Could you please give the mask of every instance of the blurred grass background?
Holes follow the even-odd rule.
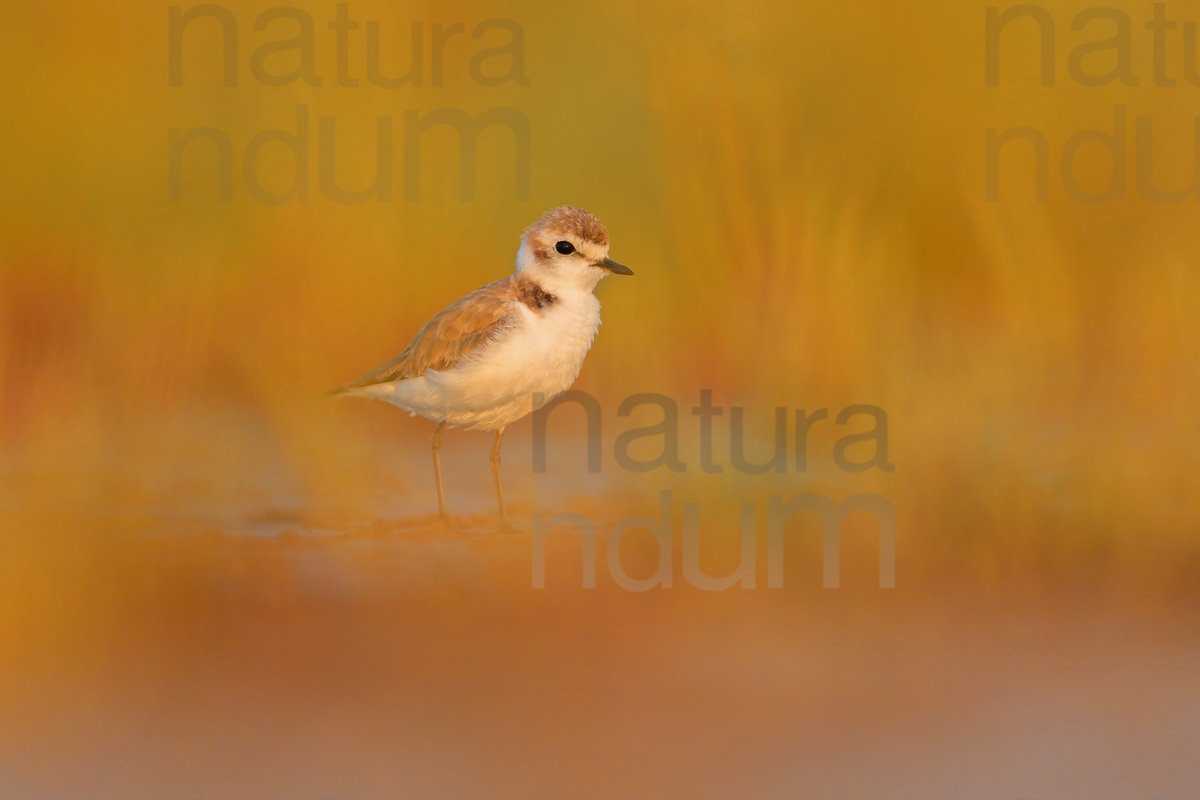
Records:
[[[719,497],[709,545],[733,539],[736,502],[772,491],[881,492],[897,506],[901,584],[916,585],[933,605],[946,587],[983,586],[1011,597],[1114,578],[1170,595],[1195,588],[1200,448],[1198,205],[1158,206],[1138,197],[1133,171],[1133,119],[1153,117],[1156,185],[1178,189],[1197,169],[1191,120],[1200,114],[1200,90],[1181,79],[1183,49],[1176,37],[1166,59],[1178,87],[1154,87],[1149,2],[1114,3],[1133,19],[1135,86],[1079,87],[1065,71],[1069,50],[1107,32],[1069,30],[1084,2],[1043,2],[1058,24],[1058,85],[1039,87],[1038,39],[1028,19],[1004,32],[999,88],[984,86],[985,3],[488,3],[350,3],[351,18],[380,22],[384,71],[403,72],[412,22],[434,23],[467,25],[446,50],[444,87],[380,89],[364,81],[364,29],[351,33],[350,70],[363,84],[337,87],[332,4],[296,3],[314,15],[318,87],[262,87],[250,75],[251,52],[289,29],[253,30],[268,2],[226,2],[239,24],[239,86],[222,87],[217,26],[196,22],[185,35],[183,87],[167,86],[168,3],[139,0],[115,5],[10,3],[0,42],[6,57],[0,193],[0,516],[5,522],[0,673],[27,693],[7,709],[45,728],[4,730],[8,744],[51,754],[56,728],[86,698],[119,706],[116,683],[143,681],[170,697],[176,678],[215,656],[232,675],[244,661],[272,698],[264,716],[288,718],[291,686],[319,693],[326,679],[375,687],[409,641],[371,650],[372,636],[391,623],[448,661],[460,652],[438,625],[480,634],[503,651],[503,675],[524,675],[533,653],[589,676],[651,638],[575,597],[561,613],[523,606],[512,629],[470,616],[479,574],[436,568],[428,592],[414,590],[433,616],[420,623],[376,605],[359,584],[306,583],[312,574],[227,539],[277,517],[291,530],[346,530],[393,513],[382,497],[412,498],[408,511],[430,507],[426,425],[381,404],[331,404],[320,393],[394,357],[426,318],[459,295],[510,272],[520,231],[546,209],[566,202],[591,209],[609,226],[614,256],[637,275],[600,284],[604,324],[576,386],[604,401],[606,443],[625,427],[615,405],[634,392],[663,391],[679,402],[684,452],[694,452],[697,429],[687,410],[708,387],[719,405],[744,405],[760,439],[769,439],[770,409],[878,405],[889,413],[892,474],[847,475],[824,469],[754,480],[699,475],[615,475],[608,444],[606,468],[620,507],[643,513],[664,485],[688,499]],[[419,202],[403,201],[403,112],[451,106],[476,113],[508,105],[531,120],[532,199],[515,201],[511,133],[496,128],[480,136],[475,201],[459,201],[458,146],[447,128],[425,136]],[[1114,106],[1128,109],[1128,199],[1092,208],[1070,199],[1057,175],[1063,144],[1079,130],[1112,131]],[[240,175],[246,142],[264,129],[294,130],[297,104],[310,107],[309,201],[273,207],[252,200]],[[340,185],[365,187],[375,173],[375,118],[393,118],[394,202],[341,206],[322,197],[316,182],[316,117],[336,117]],[[469,32],[489,17],[520,23],[529,85],[478,86],[468,75],[469,58],[487,45]],[[182,202],[168,200],[168,130],[215,125],[233,141],[233,202],[218,203],[209,145],[195,144],[185,155]],[[1051,144],[1050,200],[1038,204],[1028,144],[1013,144],[1001,156],[999,202],[985,200],[985,132],[1035,126]],[[563,633],[582,620],[605,631],[586,663],[561,659],[538,623]],[[521,423],[506,450],[523,510],[541,510],[530,488],[551,479],[520,473],[529,423]],[[359,579],[414,580],[348,548],[319,550]],[[459,446],[483,509],[490,503],[482,437],[464,435]],[[123,535],[199,531],[210,537],[147,555]],[[526,603],[522,544],[482,574],[516,576],[505,597]],[[293,174],[284,150],[265,148],[259,172],[268,188],[286,188]],[[1080,184],[1098,192],[1110,178],[1102,151],[1083,149],[1077,167]],[[875,628],[849,610],[824,644],[834,652]],[[672,612],[707,615],[712,608],[682,592],[655,619],[669,627]],[[863,586],[873,581],[867,545],[842,559]],[[779,619],[750,626],[762,643],[782,643]],[[322,661],[321,641],[348,646],[351,662]],[[814,430],[812,449],[827,456],[837,429]],[[198,674],[198,707],[223,680]],[[1046,614],[1044,647],[1059,643],[1057,622]],[[566,457],[567,495],[583,457]],[[580,487],[571,507],[603,507]],[[1086,62],[1093,73],[1112,67],[1110,52]],[[295,66],[286,54],[269,63],[276,72]],[[415,683],[439,678],[413,666]]]
[[[379,22],[384,71],[398,75],[407,64],[411,23],[423,22],[428,63],[431,23],[465,22],[467,32],[446,45],[444,86],[414,88],[381,89],[364,80],[364,27],[350,34],[349,67],[360,87],[338,87],[332,7],[311,5],[319,86],[260,86],[249,72],[253,49],[288,36],[290,23],[255,32],[254,20],[270,3],[231,3],[239,28],[239,85],[223,88],[219,28],[211,19],[192,22],[183,39],[184,86],[167,86],[168,3],[136,2],[113,8],[19,4],[1,37],[13,67],[1,78],[9,112],[0,136],[9,158],[0,199],[0,438],[10,481],[36,467],[56,488],[109,495],[114,461],[168,473],[181,458],[150,433],[168,426],[177,440],[236,442],[223,461],[252,462],[265,447],[307,491],[341,491],[369,477],[329,451],[340,442],[397,426],[389,409],[329,410],[319,392],[390,358],[429,315],[464,292],[507,273],[521,228],[554,204],[583,204],[607,221],[617,256],[638,269],[635,280],[602,284],[605,325],[577,385],[614,403],[637,391],[666,391],[686,407],[705,386],[728,404],[809,408],[872,402],[891,414],[892,451],[903,475],[930,485],[963,473],[985,495],[1010,480],[1034,494],[1043,478],[1120,528],[1105,535],[1176,540],[1194,517],[1198,444],[1196,205],[1154,206],[1137,195],[1129,155],[1129,199],[1095,208],[1074,202],[1057,179],[1062,145],[1078,130],[1111,130],[1114,108],[1154,120],[1157,185],[1182,187],[1195,169],[1190,127],[1200,89],[1153,87],[1148,2],[1121,5],[1135,22],[1134,70],[1142,86],[1078,87],[1065,70],[1070,48],[1102,36],[1068,30],[1079,3],[1046,4],[1057,21],[1058,85],[1040,88],[1037,30],[1029,19],[1011,23],[1002,37],[1000,87],[984,87],[984,4],[737,6],[660,4],[581,8],[532,3],[405,5],[363,2],[348,7],[351,19]],[[529,117],[532,131],[532,200],[515,202],[511,132],[496,127],[480,136],[476,201],[458,200],[458,147],[447,127],[425,135],[419,202],[403,202],[403,113],[444,106],[472,112],[509,105]],[[273,207],[253,201],[240,174],[245,145],[260,130],[294,130],[297,104],[310,107],[309,200]],[[316,117],[336,118],[340,185],[365,187],[375,171],[375,118],[392,117],[395,200],[343,207],[324,198],[316,184]],[[472,54],[507,37],[468,38],[478,21],[510,17],[523,27],[526,85],[477,85],[467,71]],[[233,202],[218,203],[211,144],[193,143],[184,158],[182,202],[167,200],[167,131],[219,127],[234,143]],[[1020,141],[1001,156],[1000,202],[984,200],[985,130],[1038,127],[1051,145],[1050,202],[1034,202],[1034,159]],[[266,147],[259,172],[268,189],[287,187],[293,170],[282,147]],[[1083,148],[1077,170],[1083,187],[1104,187],[1108,177],[1102,152]],[[267,62],[274,73],[295,67],[294,51]],[[1181,75],[1182,46],[1167,51],[1168,71]],[[1093,73],[1112,67],[1112,52],[1084,62]]]

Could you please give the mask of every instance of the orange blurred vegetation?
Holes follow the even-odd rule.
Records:
[[[740,785],[718,759],[731,746],[784,786],[782,732],[794,717],[816,720],[833,738],[809,760],[819,789],[839,786],[821,755],[842,746],[934,766],[940,746],[986,776],[987,755],[958,745],[974,702],[992,715],[1021,690],[1022,648],[1066,649],[1043,670],[1009,722],[1012,743],[1073,690],[1115,697],[1125,661],[1080,686],[1073,677],[1130,630],[1183,653],[1157,673],[1171,687],[1194,652],[1179,620],[1194,620],[1194,601],[1162,611],[1195,588],[1200,461],[1200,230],[1196,202],[1156,206],[1131,189],[1125,201],[1087,207],[1067,196],[1056,176],[1064,142],[1081,130],[1112,131],[1114,106],[1155,120],[1155,179],[1181,187],[1196,168],[1190,121],[1200,110],[1200,87],[1152,87],[1151,3],[1117,2],[1135,21],[1133,66],[1143,85],[1077,86],[1063,67],[1073,45],[1100,37],[1069,29],[1083,3],[1043,2],[1057,22],[1059,83],[1041,88],[1033,24],[1004,31],[1001,86],[984,86],[985,2],[641,4],[351,2],[356,19],[380,21],[387,65],[403,63],[410,24],[511,18],[523,26],[528,86],[474,84],[466,64],[483,45],[465,34],[447,56],[444,87],[338,87],[332,4],[296,3],[315,17],[316,67],[324,86],[262,87],[248,73],[264,0],[226,2],[240,23],[239,86],[223,88],[216,27],[188,30],[185,86],[167,86],[167,2],[18,4],[1,30],[5,170],[0,195],[0,673],[9,688],[0,739],[30,760],[11,786],[88,790],[57,771],[56,746],[80,754],[95,785],[259,797],[311,790],[304,769],[279,777],[262,764],[337,763],[323,778],[379,792],[378,771],[398,751],[415,796],[437,789],[425,769],[454,770],[457,737],[508,787],[614,786],[603,764],[686,728],[690,750],[666,758],[696,788]],[[605,320],[577,385],[604,402],[605,475],[589,479],[569,414],[554,476],[530,473],[528,422],[517,425],[505,451],[519,512],[645,513],[662,487],[705,504],[705,545],[732,559],[738,503],[775,493],[879,491],[897,507],[901,601],[798,590],[779,603],[761,595],[717,601],[691,590],[660,597],[528,593],[528,538],[448,540],[429,531],[428,425],[382,405],[330,402],[320,393],[392,358],[432,312],[511,269],[520,231],[547,207],[584,205],[608,224],[615,257],[637,275],[600,284]],[[827,462],[836,426],[813,431],[814,469],[759,479],[698,474],[621,474],[611,460],[621,398],[662,391],[679,402],[683,451],[695,454],[697,430],[688,412],[704,388],[723,406],[745,406],[759,448],[769,441],[771,410],[876,405],[888,411],[892,473],[840,474]],[[395,120],[395,200],[338,206],[319,193],[312,168],[309,201],[267,207],[248,196],[239,170],[247,141],[261,130],[293,130],[299,104],[337,120],[341,185],[364,187],[375,173],[375,118]],[[421,200],[403,201],[401,125],[405,110],[518,108],[532,129],[532,199],[515,201],[511,134],[483,133],[474,202],[458,199],[459,153],[452,135],[430,135],[421,160]],[[234,200],[221,204],[204,150],[188,151],[182,202],[168,200],[168,130],[218,126],[234,143]],[[1051,142],[1051,197],[1037,203],[1029,149],[1003,151],[998,202],[985,199],[985,133],[1034,125]],[[491,508],[483,436],[451,436],[451,499],[473,515]],[[1093,638],[1073,628],[1077,599],[1135,586],[1151,631],[1128,619]],[[881,737],[929,725],[928,752],[879,746],[864,696],[886,704],[892,686],[908,699],[883,717]],[[512,718],[514,747],[545,748],[559,760],[517,776],[503,737]],[[293,174],[283,151],[263,150],[263,183],[285,187]],[[1081,150],[1080,184],[1099,191],[1110,177],[1103,158]],[[848,547],[844,570],[870,585],[873,550]],[[666,779],[639,760],[630,784],[653,795]],[[599,742],[595,764],[549,733],[554,723],[577,742]],[[976,679],[957,641],[1000,666]],[[641,666],[649,686],[641,696],[618,678]],[[969,774],[938,771],[947,792],[971,785]],[[831,691],[826,702],[797,688],[796,673]],[[145,732],[182,729],[177,752]],[[232,784],[207,782],[206,752]],[[578,554],[565,550],[553,564],[569,578]],[[1143,723],[1171,705],[1163,687]],[[902,631],[923,654],[892,646]],[[1120,598],[1093,613],[1120,615]]]

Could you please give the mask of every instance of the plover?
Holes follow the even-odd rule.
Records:
[[[441,433],[448,426],[468,425],[472,429],[495,431],[490,460],[502,524],[508,523],[499,469],[503,429],[568,389],[577,377],[600,323],[600,304],[593,292],[600,279],[609,273],[632,275],[632,270],[608,258],[609,240],[605,227],[594,215],[577,207],[563,206],[548,212],[523,232],[513,274],[474,291],[448,306],[426,323],[396,359],[330,392],[336,395],[379,399],[436,422],[431,448],[440,518],[447,520],[440,465]]]

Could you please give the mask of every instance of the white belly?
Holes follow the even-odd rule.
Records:
[[[355,393],[383,400],[430,419],[487,430],[510,424],[569,388],[576,378],[600,323],[600,302],[589,292],[565,298],[538,313],[519,303],[514,303],[515,323],[501,337],[455,368],[444,372],[428,372],[422,377],[373,386]]]

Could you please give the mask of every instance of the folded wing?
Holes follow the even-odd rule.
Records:
[[[430,371],[449,371],[491,341],[510,324],[513,301],[518,297],[511,276],[483,287],[463,297],[440,312],[425,324],[399,356],[390,362],[330,392],[336,394],[372,385],[419,377]]]

